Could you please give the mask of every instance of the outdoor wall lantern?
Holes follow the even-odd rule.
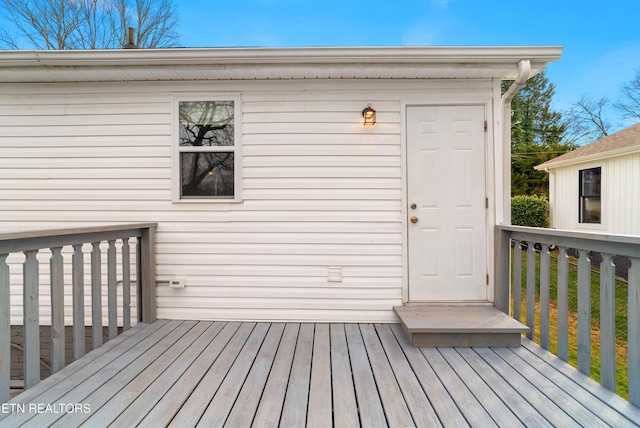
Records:
[[[373,126],[376,122],[376,112],[371,106],[371,104],[369,104],[362,110],[362,115],[364,119],[364,125],[367,126]]]

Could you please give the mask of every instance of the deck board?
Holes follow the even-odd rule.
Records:
[[[487,385],[489,389],[495,393],[510,410],[524,426],[548,427],[552,426],[532,405],[519,395],[515,389],[507,382],[488,364],[472,349],[457,349],[457,351],[476,372],[481,375],[482,379]],[[515,425],[514,421],[509,423]]]
[[[272,366],[285,328],[285,324],[280,323],[272,325],[265,339],[265,343],[256,358],[249,374],[227,419],[226,424],[233,427],[250,427],[256,411]]]
[[[376,330],[398,383],[399,387],[402,392],[403,398],[410,412],[414,422],[418,426],[438,427],[442,426],[435,411],[427,397],[401,348],[390,329],[388,324],[377,324]]]
[[[469,425],[466,420],[429,363],[424,357],[419,348],[413,347],[409,342],[409,340],[402,330],[399,324],[391,324],[390,327],[393,333],[417,378],[434,409],[439,416],[440,420],[445,426],[458,427],[462,428]]]
[[[511,350],[507,348],[493,350],[494,352],[515,369],[529,379],[532,384],[541,391],[555,403],[562,403],[562,410],[583,426],[596,427],[605,427],[610,426],[600,419],[595,413],[590,410],[591,406],[587,407],[570,394],[565,392],[546,376],[542,376],[536,370],[521,359]]]
[[[307,423],[307,428],[320,428],[332,426],[332,399],[331,364],[330,333],[328,324],[316,324],[313,348],[313,358],[311,366],[311,385],[310,383]]]
[[[340,422],[340,427],[359,427],[358,410],[354,382],[345,381],[345,379],[354,379],[351,368],[349,350],[346,337],[345,329],[343,324],[330,324],[331,355],[332,387],[334,420]]]
[[[486,348],[476,348],[475,350],[483,359],[493,369],[504,379],[508,382],[511,387],[524,399],[534,407],[550,423],[555,426],[578,427],[581,426],[563,411],[561,407],[565,403],[556,403],[539,390],[524,376],[517,370],[504,362],[492,349]]]
[[[287,324],[283,335],[269,376],[255,416],[254,417],[252,426],[257,427],[277,426],[279,422],[286,393],[287,386],[290,375],[300,324]]]
[[[350,361],[356,395],[357,405],[361,422],[365,426],[386,426],[385,415],[379,394],[372,392],[377,391],[377,387],[372,370],[372,366],[367,353],[359,326],[355,324],[346,324],[345,330]]]
[[[0,413],[0,425],[5,426],[108,426],[223,426],[234,427],[313,426],[318,427],[423,426],[597,426],[640,427],[640,410],[613,394],[525,338],[520,348],[413,348],[398,324],[323,324],[214,322],[202,321],[159,321],[150,325],[135,327],[13,399],[11,405],[77,403],[90,405],[90,413],[65,413],[18,411]]]

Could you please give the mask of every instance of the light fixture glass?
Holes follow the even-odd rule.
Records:
[[[371,104],[369,104],[362,110],[362,115],[364,119],[364,125],[367,126],[373,126],[376,122],[376,112],[371,106]]]

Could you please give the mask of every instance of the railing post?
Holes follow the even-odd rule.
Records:
[[[629,401],[636,406],[640,407],[640,259],[630,257],[631,265],[628,272],[628,365]]]
[[[0,403],[6,403],[10,398],[10,344],[11,340],[10,309],[10,269],[6,261],[8,254],[0,254]]]
[[[37,259],[38,250],[30,250],[25,252],[26,258],[23,267],[23,306],[24,310],[23,325],[24,349],[24,388],[25,390],[40,382],[40,352],[39,329],[39,263]]]
[[[129,329],[131,325],[130,319],[131,317],[131,303],[130,294],[131,292],[130,287],[131,283],[130,270],[131,269],[130,262],[130,255],[129,238],[124,238],[122,242],[122,265],[123,287],[123,330],[125,331]]]
[[[72,258],[72,281],[73,303],[73,349],[74,361],[85,355],[85,337],[84,286],[84,257],[82,249],[83,244],[73,245],[74,251]]]
[[[496,230],[496,244],[497,252],[495,270],[494,297],[495,307],[506,314],[510,316],[510,258],[511,254],[510,236],[508,232],[501,230]]]
[[[583,373],[590,377],[591,363],[591,262],[589,256],[589,251],[584,249],[579,249],[578,270],[578,369]]]
[[[145,323],[153,323],[156,319],[155,272],[155,227],[150,227],[142,230],[142,235],[140,239],[140,257],[139,262],[141,273],[138,280],[141,284],[141,294],[137,297],[142,308],[141,315],[141,321]]]
[[[64,260],[61,253],[62,247],[51,248],[52,254],[50,261],[51,315],[51,345],[52,343],[51,356],[52,362],[51,367],[52,374],[64,368],[65,364],[65,346],[64,305],[64,267],[63,269]]]

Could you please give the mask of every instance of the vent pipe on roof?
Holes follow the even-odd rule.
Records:
[[[129,26],[128,31],[128,41],[127,43],[123,45],[123,49],[136,49],[137,47],[135,43],[135,29]]]
[[[502,205],[502,213],[503,217],[501,223],[511,225],[511,128],[511,102],[519,90],[529,78],[531,74],[531,67],[530,60],[524,58],[518,62],[518,74],[515,80],[508,89],[502,96],[503,118],[503,145],[502,178],[503,182],[502,189],[503,196]],[[498,222],[501,219],[497,218]]]

